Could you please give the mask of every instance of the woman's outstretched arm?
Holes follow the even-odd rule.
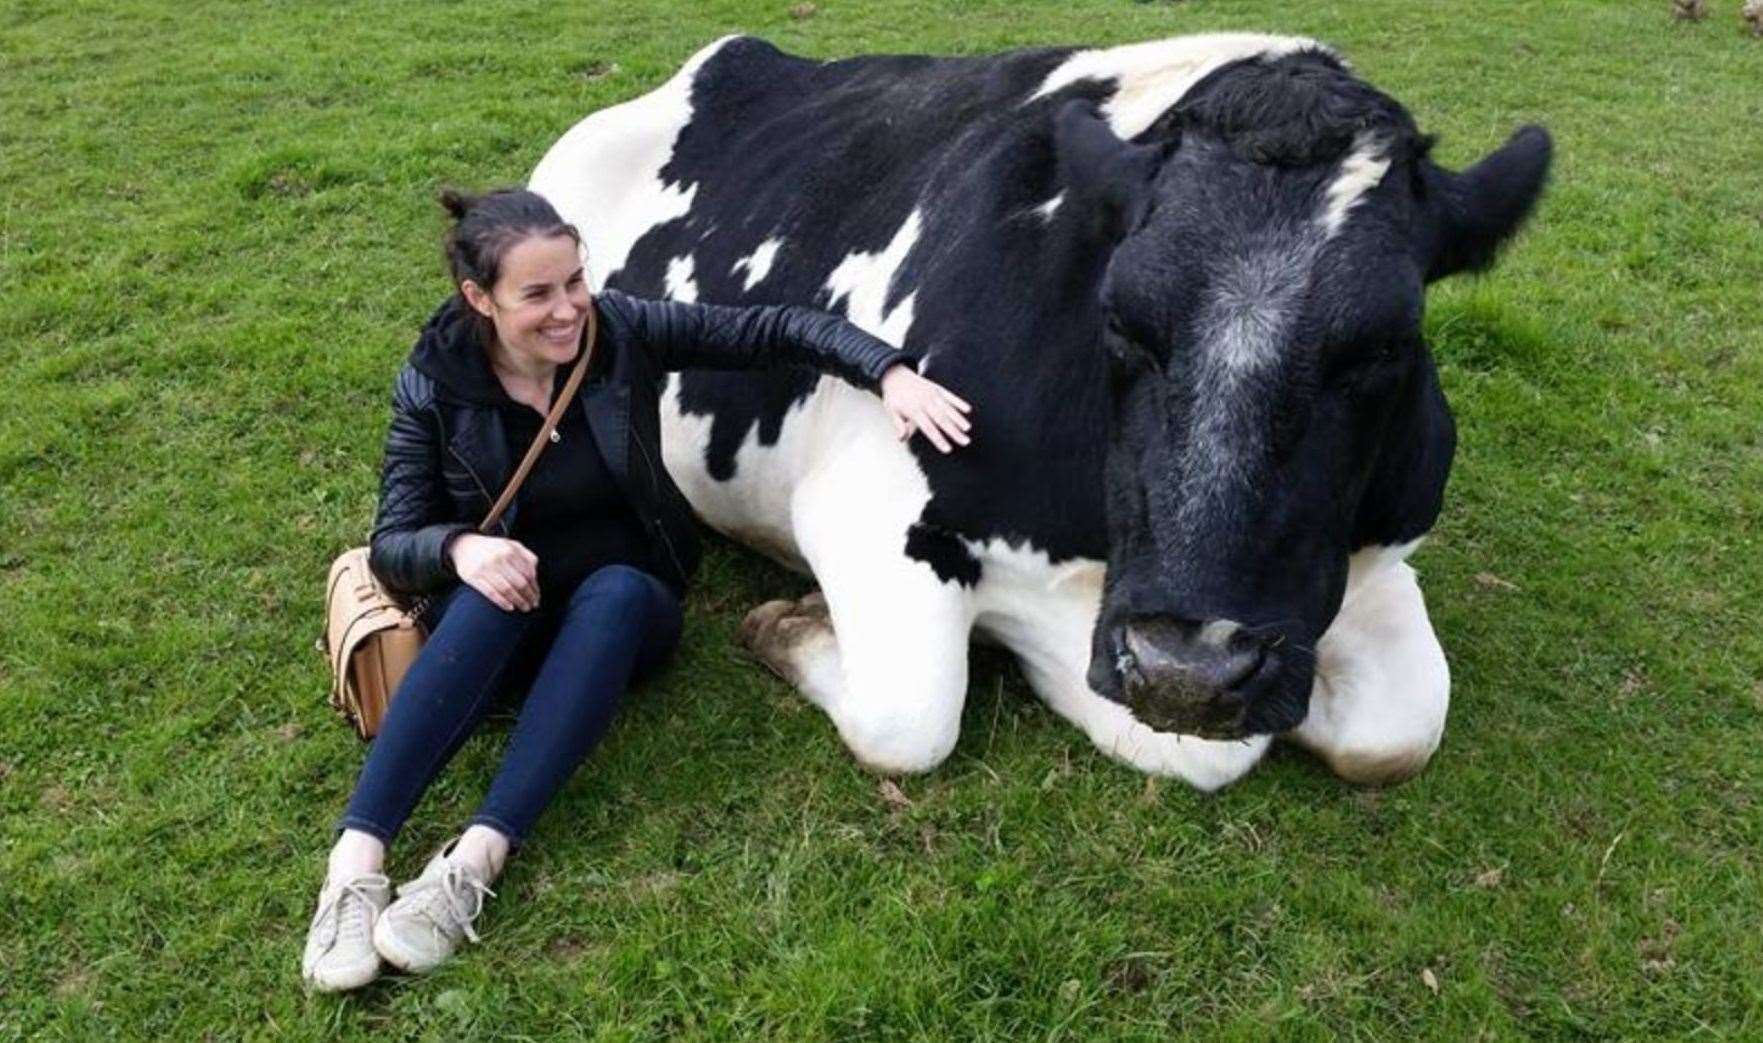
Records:
[[[879,393],[901,439],[919,430],[944,453],[969,441],[968,403],[941,386],[916,374],[913,357],[831,313],[796,305],[729,306],[638,298],[608,289],[598,296],[596,304],[626,322],[663,370],[759,368],[799,364],[834,374],[855,386]]]

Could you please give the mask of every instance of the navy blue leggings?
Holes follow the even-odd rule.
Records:
[[[611,564],[586,577],[560,609],[529,613],[504,611],[463,583],[439,605],[439,621],[403,680],[371,749],[339,828],[362,830],[389,844],[435,776],[476,728],[505,682],[537,669],[496,777],[471,823],[490,826],[519,844],[555,794],[606,729],[629,683],[654,669],[678,643],[682,612],[675,594],[657,578],[630,566]]]

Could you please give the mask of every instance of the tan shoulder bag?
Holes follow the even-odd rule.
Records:
[[[377,735],[392,697],[427,637],[420,620],[427,599],[407,603],[384,587],[368,566],[369,547],[363,546],[347,550],[331,564],[326,591],[326,626],[315,647],[328,658],[331,673],[330,706],[342,715],[364,741]],[[597,310],[590,302],[583,352],[530,447],[477,531],[487,534],[499,521],[536,462],[577,391],[589,367],[597,337]]]

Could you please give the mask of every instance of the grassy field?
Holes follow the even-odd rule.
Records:
[[[1740,38],[1735,0],[1695,27],[1669,21],[1666,0],[966,2],[824,0],[804,19],[785,2],[172,3],[0,1],[0,564],[0,1038],[1215,1039],[1763,1039],[1763,627],[1763,44]],[[980,656],[956,755],[890,804],[847,757],[825,719],[738,655],[732,636],[744,608],[801,582],[726,544],[713,548],[676,665],[638,697],[507,875],[481,945],[429,980],[387,980],[351,998],[305,996],[296,963],[329,832],[363,754],[325,707],[314,637],[323,569],[369,522],[390,378],[442,288],[435,187],[520,181],[555,136],[586,112],[650,90],[703,42],[740,29],[817,57],[876,51],[980,52],[1029,44],[1121,42],[1222,27],[1310,33],[1337,45],[1441,138],[1440,159],[1462,166],[1530,120],[1550,126],[1559,147],[1554,187],[1532,227],[1494,276],[1435,289],[1427,319],[1463,439],[1444,520],[1417,562],[1457,679],[1450,732],[1427,774],[1388,792],[1352,790],[1290,751],[1214,798],[1155,784],[1109,762],[1033,700],[1006,661]],[[393,854],[402,876],[461,821],[489,780],[505,725],[469,744]]]

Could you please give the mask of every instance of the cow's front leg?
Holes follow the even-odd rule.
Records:
[[[771,601],[750,611],[743,625],[743,639],[758,658],[829,715],[853,756],[866,768],[885,775],[930,771],[946,758],[956,743],[967,681],[967,639],[969,624],[964,607],[941,591],[925,591],[916,583],[877,586],[874,582],[856,583],[835,568],[832,576],[820,575],[825,589],[798,601]]]
[[[817,497],[817,509],[798,518],[797,539],[822,591],[796,602],[770,602],[750,612],[742,636],[757,655],[830,717],[847,746],[865,768],[883,774],[923,773],[939,765],[955,747],[968,679],[968,644],[972,618],[965,588],[938,580],[930,566],[905,557],[903,531],[889,536],[869,532],[849,499]]]
[[[1307,719],[1287,736],[1315,753],[1345,780],[1365,784],[1390,784],[1410,778],[1425,767],[1441,740],[1449,702],[1449,672],[1445,657],[1433,630],[1413,568],[1400,561],[1380,561],[1370,552],[1364,577],[1351,577],[1340,612],[1317,646],[1317,676]]]

